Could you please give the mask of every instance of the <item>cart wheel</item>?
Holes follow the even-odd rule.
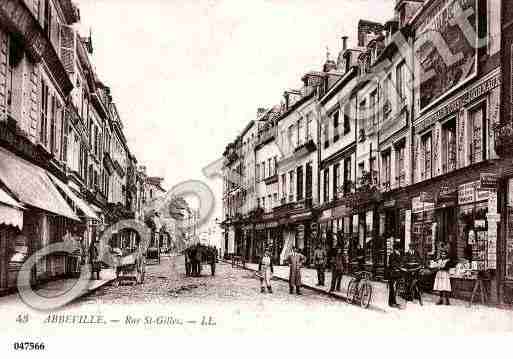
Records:
[[[404,305],[407,303],[406,298],[406,283],[404,279],[400,279],[400,280],[396,282],[395,287],[396,300],[400,305]]]
[[[361,286],[360,291],[360,303],[361,307],[366,308],[368,308],[372,297],[372,287],[368,282],[364,282]]]

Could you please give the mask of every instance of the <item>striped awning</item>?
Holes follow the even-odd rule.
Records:
[[[82,199],[71,190],[68,185],[67,185],[61,181],[56,177],[49,173],[48,172],[49,177],[50,177],[54,184],[56,184],[58,188],[60,188],[63,193],[73,202],[76,207],[78,207],[83,214],[84,217],[95,220],[99,220],[94,210]]]
[[[18,198],[21,203],[72,219],[76,221],[80,221],[48,176],[45,170],[35,165],[16,156],[10,152],[0,148],[0,181]]]

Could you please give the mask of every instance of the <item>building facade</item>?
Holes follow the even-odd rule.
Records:
[[[73,240],[76,250],[73,255],[54,254],[40,259],[31,271],[32,282],[36,283],[65,275],[76,275],[81,263],[87,261],[87,247],[97,238],[105,226],[121,218],[133,218],[132,210],[126,198],[128,157],[129,153],[109,89],[99,79],[90,60],[93,49],[92,37],[81,37],[74,27],[80,20],[78,7],[68,0],[7,0],[0,3],[0,294],[14,289],[18,272],[26,259],[47,244]],[[108,205],[112,201],[119,203],[122,210],[114,216]]]
[[[379,279],[383,279],[389,253],[397,241],[403,250],[414,246],[426,266],[445,248],[459,265],[450,272],[455,296],[466,298],[470,296],[477,274],[485,278],[493,303],[512,302],[511,213],[511,164],[513,129],[511,118],[511,38],[505,33],[512,10],[508,2],[447,0],[405,1],[399,0],[391,11],[392,19],[384,24],[361,20],[358,25],[357,45],[350,49],[345,38],[336,62],[327,59],[321,71],[306,74],[305,88],[312,84],[312,91],[292,91],[299,96],[296,104],[282,106],[277,121],[282,133],[263,146],[255,146],[257,215],[243,225],[258,230],[278,228],[256,237],[255,254],[234,252],[232,248],[225,248],[228,254],[245,255],[248,261],[260,256],[263,248],[283,245],[285,252],[279,254],[281,262],[292,242],[309,258],[312,246],[318,243],[328,249],[342,246],[350,262],[356,265],[356,258],[363,255],[363,266]],[[262,163],[275,155],[265,149],[274,143],[279,149],[277,162],[271,161],[271,167]],[[291,146],[281,146],[280,136],[293,139]],[[302,157],[295,155],[301,147],[308,147]],[[312,128],[307,125],[310,112],[314,117]],[[272,187],[274,173],[277,173],[277,189]]]

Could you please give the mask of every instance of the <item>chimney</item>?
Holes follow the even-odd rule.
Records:
[[[346,51],[347,49],[347,44],[348,36],[343,36],[342,39],[342,51]]]

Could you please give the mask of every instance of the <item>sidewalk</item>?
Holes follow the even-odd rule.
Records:
[[[352,277],[347,275],[342,277],[340,292],[329,292],[331,281],[331,271],[325,271],[325,287],[317,286],[317,274],[315,269],[303,268],[301,273],[303,286],[309,289],[329,295],[340,299],[347,300],[346,294],[348,285]],[[392,309],[388,305],[388,291],[387,284],[382,282],[372,281],[372,287],[373,289],[371,302],[369,308],[384,312],[388,312]],[[274,277],[281,280],[288,281],[289,273],[289,266],[273,266],[274,270]],[[427,293],[423,293],[423,299],[424,305],[434,305],[438,299],[437,296]],[[468,303],[460,300],[452,299],[450,303],[460,306],[466,306]],[[258,264],[246,263],[246,268],[253,271],[258,271]],[[418,302],[409,302],[407,306],[418,305]]]
[[[67,279],[62,279],[54,280],[38,286],[35,290],[40,296],[49,298],[57,296],[59,293],[63,293],[71,289],[77,282],[78,278],[69,278]],[[98,289],[110,283],[116,279],[116,273],[114,269],[109,268],[107,269],[103,269],[100,273],[100,280],[90,280],[87,287],[78,297],[82,297],[97,290]],[[0,305],[9,303],[13,304],[20,301],[17,293],[15,293],[0,297]]]

